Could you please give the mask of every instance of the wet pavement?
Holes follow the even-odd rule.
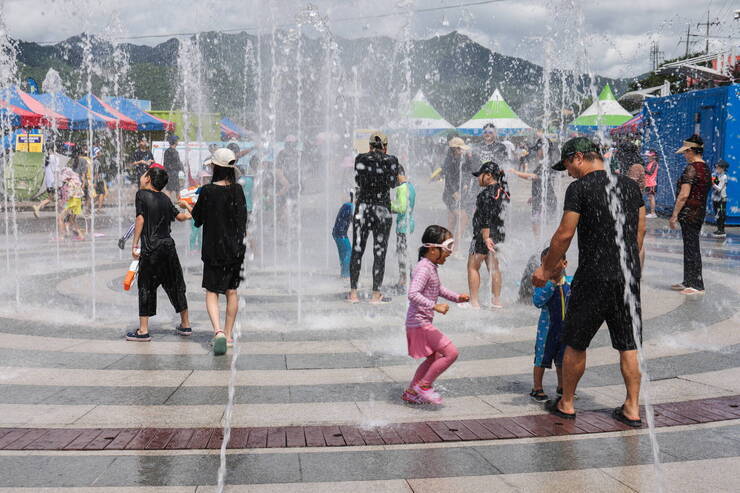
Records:
[[[617,357],[604,330],[593,340],[576,407],[581,414],[574,424],[556,421],[530,400],[532,350],[538,311],[531,306],[515,304],[518,280],[528,257],[540,248],[529,230],[526,187],[515,182],[509,233],[506,246],[503,311],[453,309],[435,322],[460,348],[460,360],[437,382],[446,404],[434,409],[404,405],[399,397],[416,364],[405,355],[404,300],[398,296],[389,306],[351,305],[342,300],[346,285],[337,277],[335,251],[323,252],[327,231],[307,230],[304,275],[272,263],[272,252],[250,264],[239,319],[242,336],[236,378],[233,437],[227,459],[227,484],[235,491],[656,491],[656,481],[648,430],[623,430],[607,413],[624,398]],[[175,316],[163,295],[159,300],[160,314],[151,321],[152,343],[126,343],[121,336],[136,326],[136,291],[126,293],[119,287],[129,260],[115,247],[116,219],[107,219],[95,246],[97,260],[94,283],[90,265],[91,241],[67,242],[57,246],[39,224],[21,212],[21,243],[0,250],[0,262],[18,262],[19,305],[15,304],[15,268],[11,265],[0,292],[0,490],[54,488],[84,491],[211,491],[217,479],[218,455],[231,356],[213,358],[208,344],[210,329],[201,292],[199,256],[185,248],[189,227],[179,224],[174,232],[186,270],[194,336],[185,340],[174,334]],[[649,220],[643,292],[645,353],[652,380],[650,391],[656,410],[665,491],[734,491],[740,468],[740,389],[740,233],[730,232],[725,242],[703,237],[706,296],[689,300],[667,288],[681,279],[681,238],[661,219]],[[419,184],[418,226],[447,221],[439,205],[437,185]],[[463,258],[452,259],[440,269],[441,281],[454,290],[467,291]],[[398,271],[394,254],[388,254],[386,280],[394,282]],[[280,245],[279,258],[296,261],[290,245]],[[554,394],[554,374],[546,373],[545,390]],[[572,271],[578,263],[575,242],[568,255]],[[421,230],[409,240],[412,254]],[[97,319],[91,318],[94,295]],[[369,282],[367,266],[361,280]]]

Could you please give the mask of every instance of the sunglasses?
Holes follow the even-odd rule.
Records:
[[[422,247],[431,248],[441,248],[447,252],[452,253],[454,248],[454,244],[455,242],[454,238],[449,238],[440,244],[432,243],[424,243]]]
[[[496,132],[492,130],[487,130],[483,132],[485,133],[483,134],[492,135],[496,133]]]

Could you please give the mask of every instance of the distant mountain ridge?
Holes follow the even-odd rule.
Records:
[[[317,108],[316,112],[325,112],[334,106],[325,98],[342,97],[345,105],[337,111],[349,120],[351,89],[357,83],[361,91],[353,105],[362,107],[351,118],[370,124],[398,109],[403,95],[410,97],[420,87],[432,105],[453,125],[462,123],[475,113],[497,87],[518,116],[534,126],[541,126],[542,108],[543,67],[523,59],[495,53],[456,31],[446,35],[411,41],[408,60],[400,55],[404,46],[394,39],[379,37],[335,40],[338,66],[335,71],[342,84],[335,95],[326,90],[328,65],[324,40],[303,36],[300,41],[302,48],[301,80],[306,108]],[[209,110],[220,112],[246,124],[254,123],[259,111],[255,106],[258,85],[254,77],[255,64],[245,69],[245,51],[250,43],[253,56],[257,51],[257,37],[246,33],[229,34],[210,32],[198,36],[203,66],[203,89]],[[178,106],[177,95],[183,95],[177,70],[180,41],[174,38],[153,46],[126,43],[118,46],[128,59],[130,69],[121,87],[129,87],[128,96],[152,100],[152,108],[167,110]],[[20,80],[32,77],[41,83],[50,67],[58,70],[71,96],[82,95],[85,86],[80,68],[85,64],[84,35],[78,35],[54,45],[41,45],[33,42],[17,41]],[[290,111],[289,95],[297,93],[297,62],[295,33],[279,32],[276,37],[280,50],[276,52],[278,80],[272,77],[270,36],[260,36],[263,96],[261,100],[265,106],[273,81],[282,97],[277,102],[278,111]],[[92,78],[93,91],[100,93],[104,86],[110,86],[110,68],[114,47],[111,43],[91,36],[90,49],[95,67]],[[584,100],[588,97],[589,78],[579,74],[566,79],[572,90]],[[631,79],[610,79],[596,76],[593,82],[598,91],[608,81],[618,95],[626,90]],[[554,95],[559,91],[561,75],[553,72],[550,83]],[[321,126],[317,114],[305,124]],[[246,98],[248,105],[245,112],[242,106]]]

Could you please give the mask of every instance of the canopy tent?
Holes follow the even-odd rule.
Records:
[[[628,134],[633,134],[638,132],[641,128],[643,124],[643,117],[641,112],[626,122],[619,126],[614,128],[609,133],[613,135]]]
[[[243,128],[228,118],[225,117],[220,120],[220,126],[221,136],[222,140],[237,140],[246,137],[248,132]]]
[[[116,124],[116,128],[129,131],[136,131],[138,128],[137,122],[117,110],[97,96],[90,93],[80,98],[77,102],[84,107],[89,109],[102,116],[114,119]]]
[[[90,129],[95,130],[108,127],[111,128],[116,128],[116,121],[112,118],[101,115],[81,105],[63,93],[57,93],[33,94],[31,96],[39,102],[65,116],[69,121],[69,129],[74,130],[85,130]]]
[[[10,126],[15,127],[34,127],[47,126],[49,122],[41,115],[32,112],[13,105],[11,105],[3,101],[0,101],[0,118],[7,121]]]
[[[427,100],[420,89],[411,102],[407,113],[404,118],[395,121],[388,125],[389,129],[397,131],[407,130],[418,135],[432,135],[448,129],[455,128],[441,116],[431,105]]]
[[[154,116],[142,110],[131,100],[124,98],[115,97],[106,99],[107,103],[117,111],[134,120],[137,122],[138,130],[143,131],[162,131],[173,132],[175,129],[175,123]]]
[[[531,131],[531,127],[521,120],[506,102],[497,88],[487,101],[473,117],[458,128],[461,133],[473,135],[479,135],[483,133],[483,127],[489,123],[494,124],[499,133],[508,135],[526,133]]]
[[[16,86],[11,86],[0,91],[0,99],[12,105],[33,113],[43,116],[50,126],[55,126],[59,129],[69,129],[69,119],[48,107],[30,95],[22,91]]]
[[[584,133],[592,133],[597,131],[599,127],[606,127],[611,128],[619,126],[631,119],[632,115],[619,104],[614,95],[608,83],[601,92],[597,100],[592,103],[584,112],[569,125],[569,129]]]

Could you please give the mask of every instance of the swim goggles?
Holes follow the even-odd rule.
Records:
[[[449,238],[440,244],[432,243],[425,243],[421,246],[428,248],[441,248],[446,251],[451,253],[454,248],[454,242],[455,242],[454,238]]]

